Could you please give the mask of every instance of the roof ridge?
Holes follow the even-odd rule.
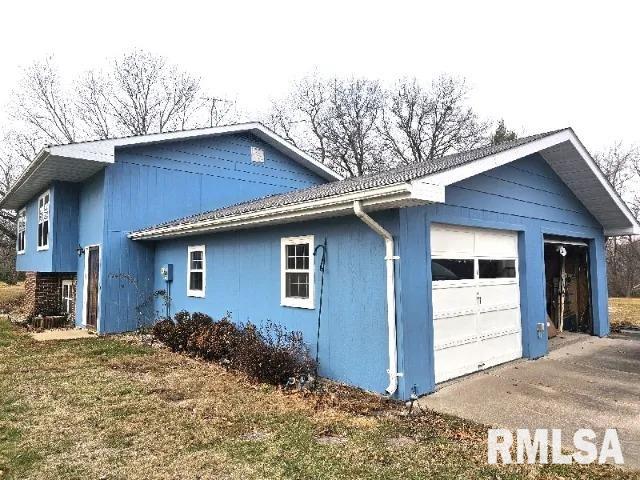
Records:
[[[116,137],[100,138],[88,140],[84,140],[55,144],[46,144],[47,148],[66,146],[109,141],[130,139],[140,137],[159,135],[164,135],[173,133],[192,132],[216,128],[234,127],[244,125],[260,125],[265,129],[272,130],[260,121],[248,121],[246,122],[239,122],[220,125],[201,127],[182,129],[168,131],[126,135]]]

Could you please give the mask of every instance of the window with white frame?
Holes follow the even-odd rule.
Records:
[[[48,249],[49,227],[50,193],[49,190],[39,197],[38,204],[38,236],[37,249],[40,250]]]
[[[17,253],[21,254],[25,252],[26,244],[26,209],[19,210],[17,221],[17,239],[16,243]]]
[[[302,236],[296,237],[283,238],[281,242],[281,305],[285,306],[314,309],[314,236]]]
[[[62,312],[68,314],[72,313],[71,311],[73,303],[72,298],[72,280],[62,280]]]
[[[199,246],[188,246],[187,291],[188,296],[197,297],[205,297],[206,277],[206,258],[205,245]]]

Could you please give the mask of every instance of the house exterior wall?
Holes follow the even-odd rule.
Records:
[[[105,172],[101,171],[82,184],[78,186],[78,238],[77,245],[84,248],[90,245],[103,245],[104,241],[104,192]],[[81,326],[84,321],[83,317],[85,273],[85,255],[78,256],[76,251],[76,265],[77,277],[75,306],[76,310],[76,325]],[[99,278],[99,290],[103,283],[102,269]],[[98,317],[100,323],[100,311]]]
[[[168,262],[174,264],[174,280],[171,286],[172,310],[202,311],[218,319],[229,309],[235,321],[261,323],[270,320],[301,331],[311,350],[315,351],[320,280],[316,262],[316,309],[308,310],[280,306],[280,238],[314,234],[316,245],[327,239],[327,267],[325,272],[322,320],[320,334],[320,373],[326,376],[381,393],[386,386],[388,365],[385,290],[384,245],[381,239],[357,218],[350,216],[268,228],[245,230],[157,242],[155,252],[154,289],[167,288],[159,274],[160,267]],[[546,323],[544,287],[543,235],[552,234],[586,239],[590,245],[595,335],[608,334],[606,275],[603,229],[540,156],[534,155],[447,187],[445,204],[406,208],[377,213],[375,217],[394,235],[400,260],[396,263],[398,348],[400,377],[398,397],[407,399],[414,389],[419,394],[434,391],[433,334],[431,295],[430,229],[433,222],[518,231],[523,355],[535,359],[547,353],[547,334],[536,332],[536,323]],[[206,245],[207,275],[205,299],[186,296],[186,266],[188,245]],[[162,313],[162,305],[157,301],[156,308]]]
[[[27,220],[25,253],[17,255],[16,267],[18,271],[57,272],[73,272],[76,268],[75,252],[77,243],[78,221],[78,207],[77,186],[73,184],[64,182],[55,182],[48,187],[50,198],[49,248],[45,250],[37,250],[38,212],[38,199],[47,189],[41,192],[26,204],[26,214]]]
[[[315,309],[296,308],[281,306],[281,239],[285,237],[313,235],[316,248],[326,240],[326,263],[320,332],[320,374],[376,392],[383,392],[388,383],[386,299],[385,252],[383,240],[357,217],[349,216],[261,229],[245,230],[160,242],[156,246],[154,277],[154,288],[158,290],[167,288],[160,275],[160,267],[168,262],[174,264],[174,279],[171,285],[172,314],[179,310],[200,311],[219,319],[229,310],[235,322],[263,325],[267,321],[283,324],[287,329],[301,331],[314,356],[316,348],[321,281],[319,269],[320,255],[315,259]],[[187,250],[189,245],[206,245],[206,298],[187,297]],[[398,233],[398,211],[388,211],[372,215],[389,231]],[[156,308],[162,315],[164,306],[157,300]]]
[[[194,214],[262,196],[303,188],[327,181],[251,134],[234,134],[222,136],[128,148],[116,151],[116,163],[105,169],[104,220],[104,245],[102,255],[101,317],[109,320],[97,327],[100,332],[112,332],[136,329],[139,322],[134,307],[147,301],[152,291],[154,272],[154,244],[129,241],[127,234],[131,231],[176,218]],[[264,163],[251,162],[251,146],[264,150]],[[122,279],[123,273],[130,279]]]
[[[406,209],[400,216],[401,245],[400,260],[401,306],[399,316],[401,350],[404,356],[400,363],[406,375],[400,381],[405,398],[415,384],[418,394],[432,392],[435,388],[433,364],[433,331],[431,297],[430,227],[434,222],[517,231],[519,235],[519,259],[523,356],[527,358],[537,358],[547,354],[547,332],[536,332],[536,323],[542,323],[546,326],[544,264],[543,254],[545,233],[580,238],[589,241],[594,322],[594,334],[602,336],[608,334],[606,267],[604,256],[604,238],[602,228],[549,166],[540,155],[533,155],[447,187],[445,204]]]

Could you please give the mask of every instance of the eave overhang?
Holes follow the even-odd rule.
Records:
[[[360,201],[367,211],[371,211],[444,202],[445,190],[443,186],[421,181],[413,181],[325,198],[320,200],[315,200],[226,217],[155,228],[129,233],[128,238],[135,240],[154,240],[197,235],[207,233],[251,228],[267,225],[274,225],[353,214],[353,201]]]

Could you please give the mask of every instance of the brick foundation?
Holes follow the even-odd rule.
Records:
[[[24,310],[27,316],[31,317],[39,315],[45,316],[50,315],[58,315],[62,314],[62,280],[72,280],[72,290],[71,294],[72,298],[71,313],[74,317],[75,307],[76,285],[76,275],[72,273],[27,272],[25,282],[25,291]]]

